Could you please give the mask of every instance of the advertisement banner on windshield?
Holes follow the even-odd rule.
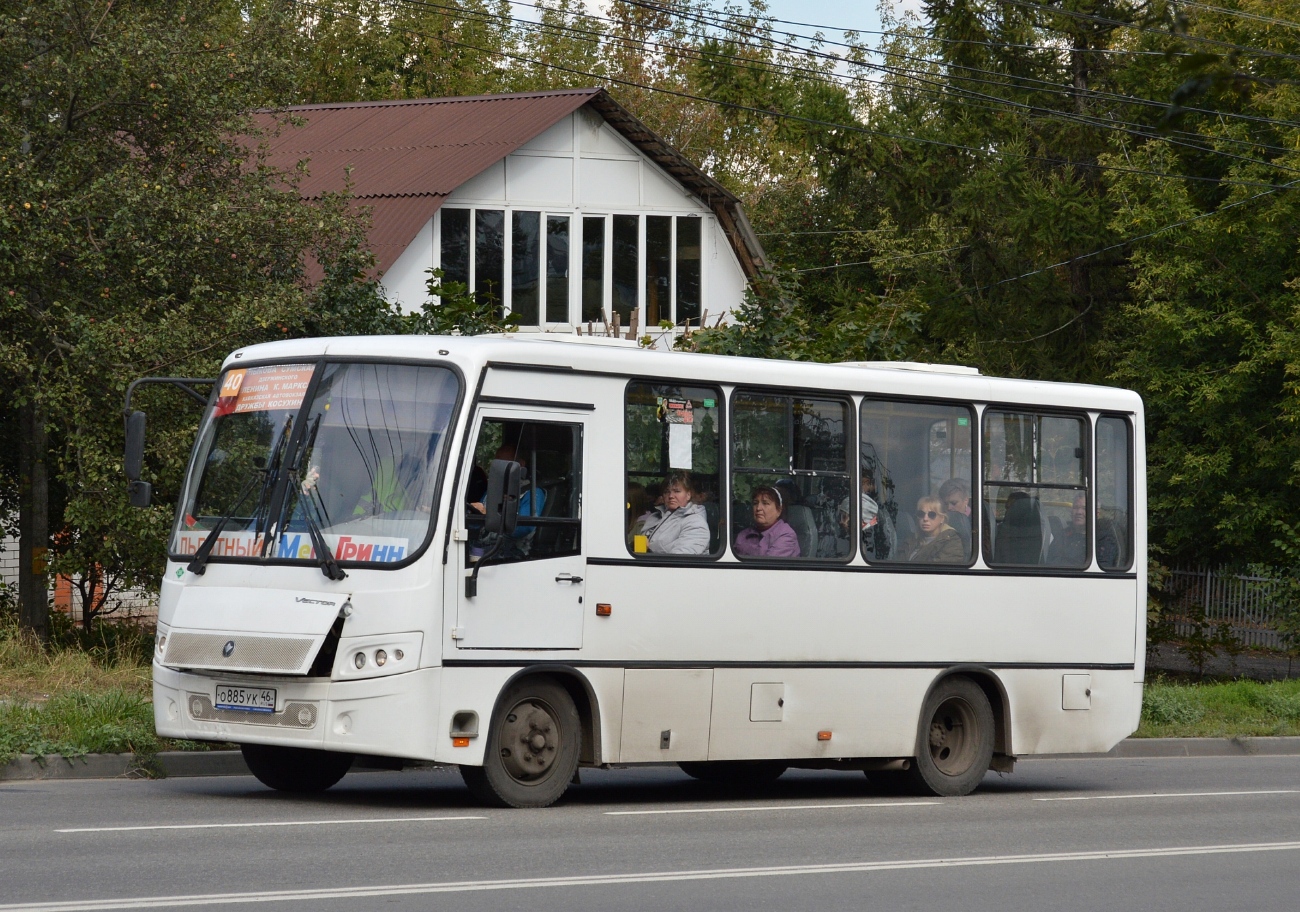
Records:
[[[336,560],[381,563],[393,563],[403,560],[409,552],[409,539],[403,538],[325,534],[324,538]],[[247,531],[231,531],[221,533],[213,548],[212,557],[261,557],[263,536]],[[281,559],[316,560],[317,556],[309,534],[305,532],[286,532],[265,555]],[[209,533],[199,530],[189,530],[178,533],[174,553],[181,555],[190,555],[195,553]]]

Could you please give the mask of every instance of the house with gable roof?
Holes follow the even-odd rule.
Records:
[[[287,109],[295,124],[273,133],[267,142],[270,164],[289,170],[305,161],[308,174],[299,187],[308,198],[350,186],[359,203],[373,210],[370,240],[386,295],[407,310],[416,310],[427,298],[428,270],[435,267],[519,317],[521,330],[570,332],[579,326],[617,320],[622,327],[696,326],[731,313],[741,301],[747,283],[764,265],[764,253],[736,197],[661,139],[599,87],[522,94],[298,106]],[[270,127],[274,114],[265,113],[262,125]]]

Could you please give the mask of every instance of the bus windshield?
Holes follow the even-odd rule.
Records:
[[[174,558],[193,555],[212,531],[220,526],[211,557],[318,562],[322,559],[312,541],[314,525],[336,561],[378,565],[402,562],[421,548],[429,529],[436,486],[442,471],[447,433],[460,388],[454,372],[437,366],[370,363],[300,363],[233,369],[222,375],[218,396],[204,420],[183,491],[170,549]]]

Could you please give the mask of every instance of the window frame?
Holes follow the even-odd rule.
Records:
[[[721,495],[728,492],[726,481],[730,463],[728,446],[729,422],[728,404],[730,387],[722,382],[707,380],[683,380],[661,376],[634,375],[627,378],[622,394],[622,419],[620,429],[622,436],[623,468],[622,480],[625,488],[631,476],[629,461],[627,426],[628,393],[633,384],[707,388],[718,391],[719,485],[719,526],[723,531],[721,546],[716,553],[696,554],[639,554],[632,550],[631,544],[625,541],[624,548],[632,559],[643,562],[666,561],[688,563],[715,563],[730,552],[730,536],[725,532],[729,527],[730,503]],[[623,524],[626,528],[626,506],[623,507]]]
[[[862,553],[863,563],[870,567],[892,570],[902,568],[923,572],[940,573],[975,568],[982,555],[982,451],[981,445],[982,415],[989,406],[974,400],[954,400],[925,397],[892,396],[863,393],[858,400],[858,417],[856,429],[859,439],[856,471],[858,490],[861,484],[861,463],[862,415],[865,402],[872,401],[944,408],[963,408],[968,411],[971,421],[972,437],[971,478],[971,548],[967,563],[962,564],[924,564],[901,560],[870,560]],[[851,523],[855,519],[859,523],[860,502],[854,502]],[[939,497],[937,489],[932,495]]]
[[[1123,531],[1127,540],[1127,561],[1120,565],[1110,568],[1102,567],[1094,552],[1092,561],[1102,573],[1113,575],[1129,573],[1136,563],[1136,549],[1134,539],[1135,466],[1136,444],[1134,425],[1134,415],[1130,413],[1108,412],[1098,412],[1093,422],[1093,454],[1097,452],[1096,436],[1102,419],[1112,419],[1121,421],[1125,427],[1126,439],[1127,500],[1126,507],[1126,527]],[[1089,519],[1090,528],[1096,525],[1096,511],[1100,509],[1095,496]],[[1094,474],[1093,487],[1097,489],[1095,474],[1099,465],[1099,459],[1094,459],[1093,470]]]
[[[459,433],[463,410],[468,393],[466,376],[461,368],[451,361],[432,359],[317,354],[304,357],[315,365],[313,376],[304,396],[304,403],[314,400],[327,364],[335,363],[359,363],[406,366],[427,366],[444,368],[453,374],[458,383],[457,393],[445,433],[448,442],[447,461],[451,459],[451,444]],[[424,539],[401,561],[380,564],[350,560],[337,560],[338,565],[345,569],[389,571],[403,569],[422,559],[430,547],[439,526],[438,508],[446,489],[449,474],[446,461],[433,487],[429,524]],[[233,557],[213,554],[208,563],[225,563],[258,566],[276,566],[316,568],[311,561],[293,558]],[[239,361],[227,360],[218,371],[218,380],[230,370],[280,365],[288,363],[284,357]],[[201,435],[196,434],[186,461],[185,478],[190,474],[201,441]],[[182,555],[170,550],[173,536],[170,531],[167,546],[167,560],[187,564],[194,555]],[[173,515],[172,526],[183,505],[186,487],[183,483],[178,486]],[[199,424],[215,403],[220,389],[220,383],[214,383]],[[292,430],[288,448],[297,445],[300,428],[305,428],[306,421]]]
[[[853,496],[855,485],[860,485],[860,468],[853,456],[858,447],[858,414],[853,393],[838,391],[745,383],[732,383],[729,389],[727,433],[724,445],[726,474],[724,479],[728,514],[733,503],[732,478],[737,472],[733,465],[733,441],[731,429],[735,427],[734,412],[737,400],[746,392],[757,391],[776,396],[838,402],[846,406],[845,425],[845,455],[847,466],[846,476],[849,482],[850,528],[855,528],[859,506]],[[754,557],[737,555],[732,547],[731,517],[727,516],[725,550],[738,562],[749,564],[756,563],[769,566],[781,564],[792,567],[842,565],[852,563],[858,552],[858,536],[850,536],[848,554],[841,557]],[[793,423],[787,421],[787,442],[793,442]],[[744,469],[745,474],[775,474],[764,470]],[[828,477],[814,473],[805,477]],[[794,478],[794,469],[789,472]]]
[[[578,495],[576,517],[519,515],[517,525],[527,525],[539,529],[546,527],[576,527],[578,533],[574,551],[561,554],[527,555],[517,558],[488,560],[483,566],[502,566],[533,561],[585,557],[583,534],[583,483],[585,479],[584,464],[586,443],[585,422],[556,420],[550,418],[538,419],[480,413],[474,415],[471,423],[477,425],[473,438],[465,450],[460,468],[465,478],[464,488],[468,487],[469,471],[464,471],[472,465],[479,438],[485,425],[490,422],[503,423],[519,423],[526,426],[543,425],[576,428],[577,451],[573,463],[574,482]],[[469,515],[463,500],[464,491],[458,480],[457,489],[459,493],[453,504],[453,510],[458,507],[465,512],[464,525],[467,531],[483,526],[483,518]],[[538,488],[534,476],[532,489]],[[464,570],[475,566],[468,562]],[[535,466],[529,469],[535,473]],[[521,485],[521,497],[524,489]]]
[[[980,413],[978,470],[980,474],[979,487],[982,506],[986,486],[991,486],[985,477],[984,438],[989,414],[996,413],[1029,415],[1040,419],[1046,417],[1082,420],[1084,451],[1082,473],[1082,485],[1012,482],[993,482],[992,487],[1014,487],[1057,490],[1083,490],[1087,498],[1088,521],[1086,525],[1085,562],[1082,566],[1063,566],[1048,564],[999,564],[983,554],[981,541],[981,557],[985,566],[990,570],[1061,575],[1085,574],[1091,572],[1094,562],[1095,493],[1093,481],[1094,463],[1094,428],[1091,414],[1087,410],[1018,403],[985,403]]]

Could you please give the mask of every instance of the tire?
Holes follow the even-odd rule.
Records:
[[[773,782],[785,773],[788,768],[787,763],[772,760],[760,761],[721,761],[679,762],[678,766],[687,775],[704,782],[733,785],[761,785]]]
[[[920,719],[915,761],[907,772],[912,786],[920,793],[944,797],[964,796],[974,791],[990,767],[994,746],[994,717],[987,698],[981,688],[970,678],[955,676],[940,681],[927,696]]]
[[[500,700],[488,734],[483,767],[460,766],[461,776],[473,795],[482,803],[493,807],[538,808],[553,805],[564,793],[576,772],[581,743],[581,730],[578,712],[570,695],[563,687],[549,680],[525,680],[510,687]]]
[[[316,793],[325,791],[341,780],[353,765],[354,755],[312,749],[251,744],[245,744],[240,746],[244,761],[257,779],[269,788],[292,793]]]

